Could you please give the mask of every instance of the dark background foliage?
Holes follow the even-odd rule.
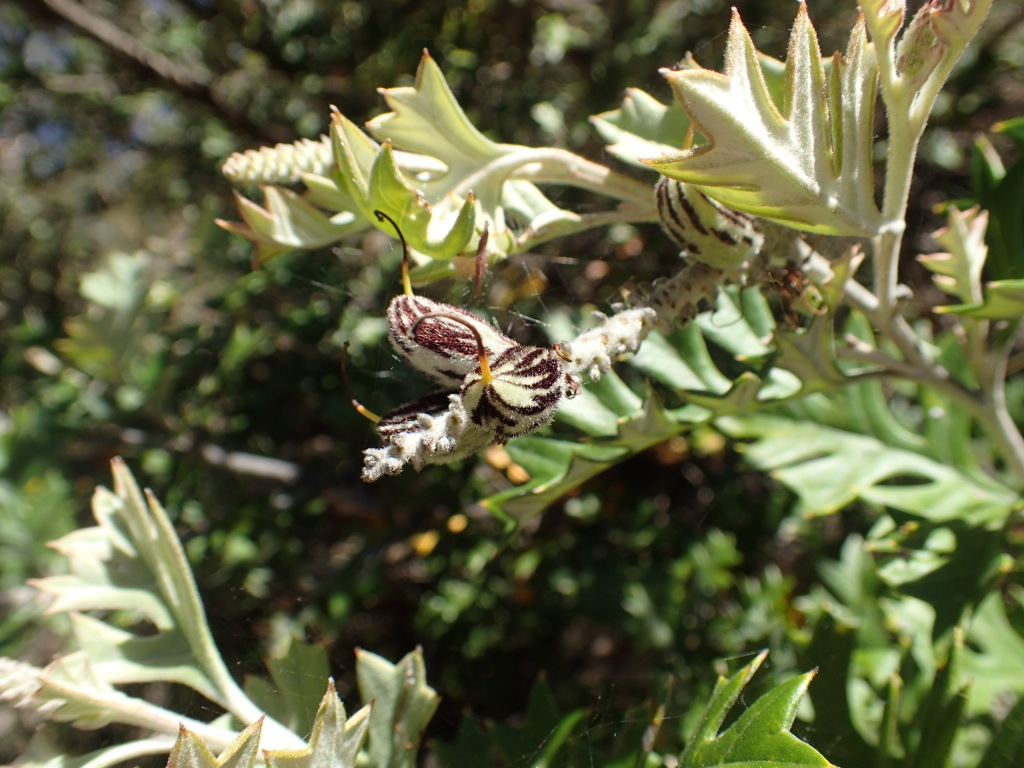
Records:
[[[294,632],[327,644],[344,691],[357,645],[395,659],[422,643],[433,685],[445,696],[434,736],[450,737],[461,713],[500,719],[523,711],[532,682],[544,672],[562,706],[626,706],[642,701],[667,673],[677,677],[677,714],[708,689],[713,660],[770,645],[779,671],[796,664],[791,641],[801,630],[790,599],[808,588],[815,558],[834,554],[844,536],[864,527],[857,512],[812,524],[789,517],[789,497],[759,475],[745,474],[728,447],[713,433],[665,444],[608,472],[513,535],[473,502],[508,481],[498,457],[364,485],[358,481],[359,451],[374,441],[372,430],[349,406],[339,370],[341,342],[379,319],[397,284],[397,254],[390,240],[374,232],[347,247],[284,257],[253,273],[246,244],[215,226],[214,218],[236,218],[231,190],[217,169],[229,152],[323,133],[332,104],[358,122],[383,110],[375,88],[410,83],[423,49],[431,51],[474,123],[501,141],[560,145],[607,161],[586,117],[616,107],[628,85],[670,98],[656,71],[691,51],[707,67],[720,63],[729,12],[723,2],[558,2],[382,3],[347,0],[0,1],[0,405],[0,556],[7,617],[0,624],[3,651],[45,657],[47,647],[25,631],[19,583],[51,562],[42,544],[86,520],[91,487],[108,481],[107,460],[120,454],[171,509],[187,546],[227,659],[254,673],[280,614]],[[997,0],[995,16],[951,82],[926,144],[911,217],[912,244],[937,224],[930,205],[964,193],[965,152],[974,133],[1021,112],[1022,7]],[[609,300],[626,281],[656,275],[659,260],[675,258],[657,231],[640,229],[624,238],[593,232],[514,260],[491,275],[486,302],[511,318],[547,306]],[[423,387],[397,372],[390,355],[355,343],[353,385],[373,409],[387,408]],[[742,3],[739,9],[759,48],[784,56],[793,3]],[[842,48],[856,12],[851,1],[815,0],[808,5],[825,51]],[[451,296],[469,301],[466,286],[451,286]]]

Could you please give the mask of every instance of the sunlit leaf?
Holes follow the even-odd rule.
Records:
[[[371,705],[364,706],[350,717],[346,716],[345,710],[335,690],[333,680],[331,680],[315,717],[308,747],[292,751],[278,750],[267,750],[264,755],[268,768],[354,768],[364,741],[369,723]]]
[[[682,147],[689,127],[689,120],[679,102],[666,106],[641,89],[628,88],[620,108],[590,117],[592,124],[608,145],[607,150],[623,161],[641,167],[647,167],[639,159],[671,154]]]
[[[797,707],[813,677],[813,672],[774,687],[751,703],[727,729],[721,730],[724,719],[768,654],[762,651],[751,663],[729,678],[720,678],[704,715],[680,760],[680,766],[687,768],[708,768],[731,765],[758,766],[783,768],[787,766],[819,766],[827,768],[832,764],[812,747],[795,736],[789,730],[795,718]]]
[[[724,75],[696,66],[663,72],[709,144],[646,161],[665,175],[700,187],[706,194],[731,207],[802,229],[824,233],[864,235],[875,233],[882,222],[874,202],[869,138],[872,133],[875,62],[867,45],[862,24],[855,27],[846,56],[833,64],[836,71],[830,84],[805,6],[801,3],[791,36],[786,66],[785,100],[778,105],[767,86],[756,49],[735,11],[729,35]]]
[[[962,517],[976,512],[991,519],[1004,518],[1016,507],[1016,493],[993,482],[985,483],[920,454],[887,445],[875,437],[782,417],[761,414],[718,420],[716,424],[734,438],[754,441],[742,447],[744,455],[755,467],[767,471],[799,495],[804,513],[815,515],[830,514],[859,499],[891,506],[936,521]],[[913,483],[900,482],[912,477]]]
[[[987,255],[985,237],[988,218],[987,213],[976,208],[961,212],[954,206],[948,211],[948,226],[932,234],[935,240],[950,251],[919,256],[918,260],[934,274],[933,280],[942,290],[964,302],[979,302],[981,298],[981,278]]]
[[[262,721],[257,721],[248,727],[218,756],[214,756],[202,739],[183,726],[168,759],[167,768],[253,768],[259,756],[259,749]]]

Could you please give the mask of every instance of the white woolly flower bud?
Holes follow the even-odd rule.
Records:
[[[443,464],[470,456],[494,440],[494,434],[472,422],[458,393],[439,393],[428,395],[406,404],[384,415],[376,427],[384,444],[382,448],[364,450],[363,482],[373,482],[385,475],[398,475],[408,462],[417,470],[428,464]]]
[[[594,313],[600,324],[582,334],[573,341],[560,345],[559,349],[566,359],[565,367],[570,375],[578,376],[584,373],[593,381],[599,380],[601,376],[609,371],[614,357],[636,352],[640,344],[654,326],[657,318],[655,311],[647,307],[624,310],[610,317],[598,312]]]

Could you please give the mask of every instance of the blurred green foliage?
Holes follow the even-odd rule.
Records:
[[[667,677],[675,680],[667,707],[678,733],[689,733],[714,684],[715,661],[770,647],[773,677],[819,665],[816,735],[852,721],[860,733],[836,744],[813,742],[837,764],[860,765],[893,707],[916,707],[932,694],[939,712],[960,683],[938,680],[955,647],[951,628],[977,607],[972,593],[941,614],[949,582],[886,583],[872,565],[886,541],[896,562],[912,534],[893,518],[891,531],[872,530],[873,512],[860,508],[813,520],[794,511],[794,497],[762,474],[746,473],[718,434],[674,438],[606,472],[513,534],[475,502],[510,485],[498,460],[413,472],[368,488],[358,482],[359,451],[374,439],[371,427],[351,410],[340,373],[340,341],[352,340],[353,388],[369,408],[380,411],[421,391],[381,350],[383,306],[397,286],[398,253],[374,232],[348,249],[284,257],[253,273],[246,244],[214,226],[217,217],[233,218],[231,192],[216,170],[231,151],[322,133],[332,103],[354,117],[378,113],[377,87],[407,84],[425,47],[438,61],[472,120],[496,140],[598,151],[586,117],[615,107],[627,85],[665,92],[656,71],[691,51],[709,66],[720,61],[728,10],[723,2],[534,3],[503,0],[443,4],[302,0],[226,3],[207,0],[128,0],[117,9],[71,2],[87,15],[71,19],[67,3],[0,1],[0,406],[0,650],[13,656],[29,647],[17,586],[52,563],[44,544],[84,521],[91,487],[106,480],[108,458],[121,454],[166,503],[180,527],[224,655],[243,670],[255,670],[275,614],[285,613],[306,636],[326,642],[342,687],[356,645],[396,660],[420,642],[442,703],[430,736],[454,740],[462,714],[495,721],[545,708],[555,724],[563,711],[586,711],[584,731],[596,739],[630,709],[648,707]],[[963,187],[973,133],[1024,112],[1019,86],[1021,7],[998,2],[970,61],[954,75],[927,141],[909,227],[914,238],[935,227],[929,206],[954,196],[989,201],[1020,175],[1019,149],[992,135],[1006,175],[983,145],[974,151],[975,188]],[[516,327],[554,303],[612,301],[626,279],[650,279],[673,249],[652,230],[584,234],[511,262],[492,276],[483,302]],[[1020,600],[1019,533],[999,534],[957,530],[984,570],[977,582],[1001,587],[978,612],[1007,639],[1001,646],[983,633],[967,641],[1010,663],[1024,623]],[[740,8],[760,47],[781,55],[792,12],[782,0]],[[826,50],[841,44],[854,15],[852,3],[816,0],[810,9]],[[863,706],[852,713],[827,697],[852,675]],[[1012,211],[1001,234],[999,276],[1012,277],[1013,227]],[[929,738],[923,717],[901,720],[911,746]],[[1004,750],[1019,742],[1019,704],[1006,719]],[[993,691],[995,672],[975,660],[976,688]],[[443,298],[473,303],[468,286],[452,284]],[[500,738],[511,762],[523,748],[508,733]],[[967,705],[969,723],[992,725],[990,716]],[[906,689],[898,702],[890,690],[895,669]],[[0,759],[14,756],[20,737],[0,749]],[[934,632],[943,654],[920,644]]]

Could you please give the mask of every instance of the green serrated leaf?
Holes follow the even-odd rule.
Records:
[[[154,635],[140,637],[83,614],[77,613],[71,616],[74,635],[79,648],[84,651],[97,675],[108,683],[117,684],[159,681],[176,682],[187,686],[212,700],[216,700],[218,693],[209,680],[197,666],[186,639],[176,630],[162,631]]]
[[[355,768],[370,721],[371,705],[364,706],[351,717],[346,716],[345,709],[335,691],[333,680],[329,680],[328,687],[315,717],[308,747],[296,750],[266,750],[264,754],[268,768]]]
[[[968,628],[967,638],[973,650],[964,658],[964,667],[972,682],[969,697],[968,711],[973,714],[990,712],[992,703],[1000,696],[1009,692],[1024,698],[1024,639],[1016,628],[1022,615],[1022,594],[1016,590],[1006,601],[1000,593],[990,593],[978,606]],[[1011,611],[1014,615],[1014,623],[1010,618]]]
[[[819,766],[829,768],[832,764],[812,747],[790,732],[798,704],[805,694],[814,673],[808,673],[776,686],[753,702],[728,728],[720,732],[723,720],[768,654],[763,651],[752,662],[730,678],[720,678],[704,716],[680,760],[680,765],[686,768],[710,768],[714,766]]]
[[[794,374],[800,384],[800,392],[805,395],[814,392],[833,390],[846,379],[835,363],[835,346],[832,316],[828,314],[814,317],[804,333],[780,333],[776,335],[777,354],[773,362],[776,367],[786,370]]]
[[[318,708],[318,697],[330,675],[326,650],[321,644],[305,644],[287,632],[275,646],[266,662],[271,680],[253,677],[246,680],[245,691],[266,712],[295,733],[305,734],[311,731]]]
[[[167,768],[254,768],[259,752],[262,727],[262,719],[248,726],[219,756],[215,756],[200,737],[182,726],[167,763]]]
[[[740,375],[732,384],[726,392],[719,394],[710,394],[702,392],[687,392],[687,400],[707,410],[716,417],[749,413],[757,410],[761,393],[765,382],[755,374],[748,372]]]
[[[330,131],[334,160],[338,170],[338,183],[343,192],[357,204],[367,198],[369,193],[369,173],[380,149],[380,145],[369,137],[341,113],[336,112],[333,116]]]
[[[370,758],[373,765],[382,768],[411,768],[415,765],[422,735],[438,704],[438,695],[426,684],[426,674],[421,650],[417,649],[395,664],[369,652],[357,650],[357,678],[362,699],[374,703],[370,723]]]
[[[528,760],[530,765],[545,768],[555,764],[556,758],[566,745],[586,714],[586,710],[578,710],[562,715],[556,703],[553,694],[545,679],[541,677],[534,684],[531,690],[523,724],[518,727],[501,724],[494,725],[492,735],[495,743],[505,756],[507,765]]]
[[[721,419],[715,423],[732,437],[755,440],[744,448],[744,455],[758,468],[771,471],[774,477],[797,493],[806,514],[830,514],[858,499],[884,504],[937,521],[961,517],[965,510],[987,510],[989,514],[1007,515],[1016,507],[1016,493],[993,482],[983,484],[950,467],[916,453],[887,445],[876,438],[810,423],[762,414]],[[916,478],[915,485],[889,484],[893,479]]]
[[[1024,316],[1024,279],[1013,279],[987,283],[984,289],[984,301],[972,303],[936,307],[936,312],[952,314],[975,319],[1015,321]]]
[[[515,521],[524,522],[534,517],[567,492],[629,455],[628,450],[621,447],[607,447],[585,443],[576,443],[539,437],[529,436],[509,443],[506,448],[514,461],[530,473],[531,479],[524,484],[484,499],[481,504],[495,513]]]
[[[1018,768],[1021,756],[1024,752],[1024,697],[1020,697],[998,726],[983,756],[978,765],[987,768]]]
[[[678,415],[666,410],[657,395],[648,387],[641,411],[618,418],[615,434],[590,441],[577,443],[533,436],[510,442],[506,448],[514,461],[530,473],[531,478],[527,483],[491,496],[480,503],[495,513],[522,522],[530,519],[563,495],[614,464],[684,431],[691,422],[685,419],[693,415],[690,410]]]

